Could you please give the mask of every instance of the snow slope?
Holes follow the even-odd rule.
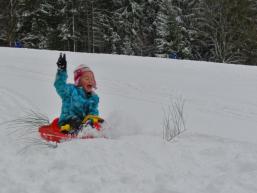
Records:
[[[23,141],[16,133],[12,133],[13,128],[7,128],[3,122],[25,115],[24,109],[33,109],[46,115],[51,119],[60,115],[61,102],[53,87],[53,83],[56,71],[56,61],[60,52],[53,51],[22,49],[0,48],[0,123],[0,153],[0,193],[54,193],[58,192],[67,193],[71,192],[80,193],[118,193],[122,192],[155,193],[252,193],[257,192],[257,141],[257,99],[257,67],[190,61],[95,54],[73,53],[67,52],[69,79],[72,83],[72,72],[77,64],[84,63],[90,66],[94,70],[98,85],[97,93],[100,97],[100,108],[101,116],[108,120],[115,135],[110,139],[77,140],[61,144],[57,149],[51,149],[37,145],[21,151],[27,144],[27,140]],[[162,135],[162,128],[163,110],[169,106],[171,100],[178,97],[185,98],[186,131],[171,142],[164,141]]]

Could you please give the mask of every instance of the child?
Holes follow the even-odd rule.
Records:
[[[74,84],[66,84],[67,78],[67,65],[65,53],[63,56],[61,53],[57,63],[58,68],[54,85],[56,89],[57,93],[58,93],[62,100],[62,108],[60,117],[58,123],[59,127],[61,127],[61,132],[68,133],[73,130],[79,129],[79,125],[80,126],[84,118],[88,115],[99,115],[98,109],[99,97],[94,91],[96,88],[96,82],[94,76],[94,74],[91,69],[87,66],[82,64],[77,67],[74,71]]]

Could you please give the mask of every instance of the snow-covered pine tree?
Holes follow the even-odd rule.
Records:
[[[17,38],[26,46],[24,47],[37,48],[48,48],[47,41],[48,34],[49,28],[48,24],[49,14],[51,7],[52,6],[48,7],[47,4],[44,4],[40,1],[35,1],[29,0],[25,1],[20,0],[22,1],[18,1],[16,15],[17,13],[17,24],[16,28]]]
[[[51,1],[53,0],[45,0],[42,2],[42,7],[44,7],[46,11],[44,12],[47,13],[48,32],[47,41],[47,45],[48,49],[61,50],[66,50],[67,46],[66,47],[66,42],[63,41],[63,39],[60,34],[61,34],[60,27],[62,25],[63,19],[63,1],[61,0]]]
[[[238,46],[240,50],[240,58],[239,62],[250,65],[257,65],[257,12],[257,1],[255,0],[240,0],[242,1],[238,1],[236,7],[234,4],[234,7],[232,11],[235,12],[234,20],[232,20],[236,23],[234,25],[236,29],[235,30],[240,36],[239,35],[240,42],[238,42]]]
[[[64,50],[77,51],[77,41],[79,38],[79,33],[77,29],[78,8],[78,1],[72,0],[58,0],[56,5],[55,3],[55,7],[58,6],[58,8],[57,13],[55,18],[60,18],[59,23],[57,23],[56,28],[58,35],[58,37],[62,43],[63,48]]]
[[[171,2],[170,11],[169,11],[171,19],[172,33],[172,50],[177,51],[178,54],[180,58],[185,59],[195,59],[194,54],[197,55],[194,51],[193,45],[196,34],[195,25],[196,19],[197,21],[196,15],[198,3],[198,0],[174,0],[172,1]],[[174,18],[175,16],[175,20],[174,22]]]
[[[142,40],[140,38],[140,28],[139,30],[140,22],[140,18],[142,18],[142,4],[143,0],[125,0],[120,2],[116,1],[112,1],[114,2],[115,11],[115,22],[113,19],[113,27],[119,36],[121,40],[121,44],[119,50],[121,54],[129,53],[131,54],[140,55],[141,51],[142,44]]]
[[[198,51],[204,60],[210,61],[230,63],[246,63],[246,56],[242,50],[246,51],[248,46],[246,41],[249,33],[251,33],[252,26],[249,21],[249,18],[253,18],[253,14],[251,17],[249,14],[252,8],[250,0],[236,0],[232,1],[228,0],[218,0],[214,1],[210,0],[202,0],[200,3],[200,9],[198,15],[200,19],[198,22],[198,45],[199,43]],[[255,37],[251,37],[249,42],[253,41]]]
[[[155,23],[156,13],[158,9],[158,2],[156,1],[147,1],[147,0],[143,3],[142,8],[142,16],[140,19],[140,41],[141,39],[140,55],[149,56],[154,56],[155,50],[154,40],[155,38]]]
[[[95,0],[94,3],[91,3],[91,8],[89,12],[89,16],[91,27],[89,28],[91,32],[91,42],[92,52],[106,52],[106,48],[105,44],[107,44],[107,40],[106,37],[109,33],[110,23],[109,21],[111,12],[109,11],[108,7],[111,2],[110,0]]]
[[[120,21],[116,19],[121,17],[118,16],[120,16],[118,12],[116,12],[116,9],[119,9],[122,3],[121,1],[109,0],[98,0],[99,2],[97,8],[99,17],[97,21],[98,25],[98,31],[101,31],[100,36],[102,39],[104,52],[111,53],[115,54],[122,53],[121,49],[122,45],[121,37],[118,33],[118,28],[117,23]]]
[[[168,37],[170,33],[168,9],[167,10],[168,5],[166,0],[160,0],[159,3],[159,7],[157,8],[157,12],[156,17],[154,22],[155,30],[155,40],[154,38],[155,52],[157,54],[168,54],[170,51],[170,45],[168,41]]]
[[[77,0],[75,5],[76,12],[75,19],[75,34],[77,34],[79,38],[77,38],[76,42],[78,51],[95,52],[106,52],[106,41],[105,39],[107,31],[105,30],[109,28],[108,5],[108,1],[97,0],[91,1],[93,0]]]
[[[2,46],[6,46],[10,44],[9,42],[10,42],[9,38],[8,37],[8,26],[9,14],[8,9],[9,11],[8,1],[4,0],[1,0],[0,2],[0,6],[2,10],[0,13],[0,45]]]
[[[222,4],[222,0],[215,1],[207,0],[201,0],[200,2],[198,15],[197,28],[197,38],[195,45],[195,49],[199,54],[201,60],[214,61],[218,61],[225,60],[223,51],[225,47],[221,48],[220,46],[223,42],[227,44],[226,37],[222,36],[221,34],[226,36],[228,27],[227,26],[227,19],[224,14],[225,14],[224,10],[225,10]],[[220,28],[222,28],[222,33]]]
[[[1,9],[0,16],[0,45],[5,46],[13,46],[15,39],[15,31],[17,23],[16,10],[17,4],[17,0],[0,0],[0,5]]]

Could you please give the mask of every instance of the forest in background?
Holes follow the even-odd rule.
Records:
[[[252,65],[257,65],[257,0],[54,0],[0,0],[0,46],[14,46],[15,42],[19,41],[23,47],[28,48],[71,51],[93,53],[100,53],[119,54],[143,56],[168,56],[175,53],[179,59],[186,59]]]

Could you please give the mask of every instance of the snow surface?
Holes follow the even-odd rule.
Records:
[[[257,67],[191,61],[96,54],[74,53],[66,52],[68,62],[69,82],[73,81],[72,72],[76,65],[84,63],[90,66],[95,73],[98,85],[97,93],[100,97],[100,108],[101,116],[107,120],[111,126],[113,135],[111,139],[76,140],[64,143],[54,149],[32,143],[23,151],[29,141],[24,140],[11,128],[6,128],[5,122],[24,115],[26,109],[32,109],[48,116],[51,120],[60,114],[61,102],[53,86],[56,70],[56,61],[60,52],[56,51],[4,48],[0,48],[0,131],[0,193],[68,193],[72,192],[77,193],[188,193],[256,193],[257,189],[257,87]],[[169,106],[172,100],[181,96],[185,101],[185,107],[186,131],[170,142],[164,141],[162,134],[163,110]]]

